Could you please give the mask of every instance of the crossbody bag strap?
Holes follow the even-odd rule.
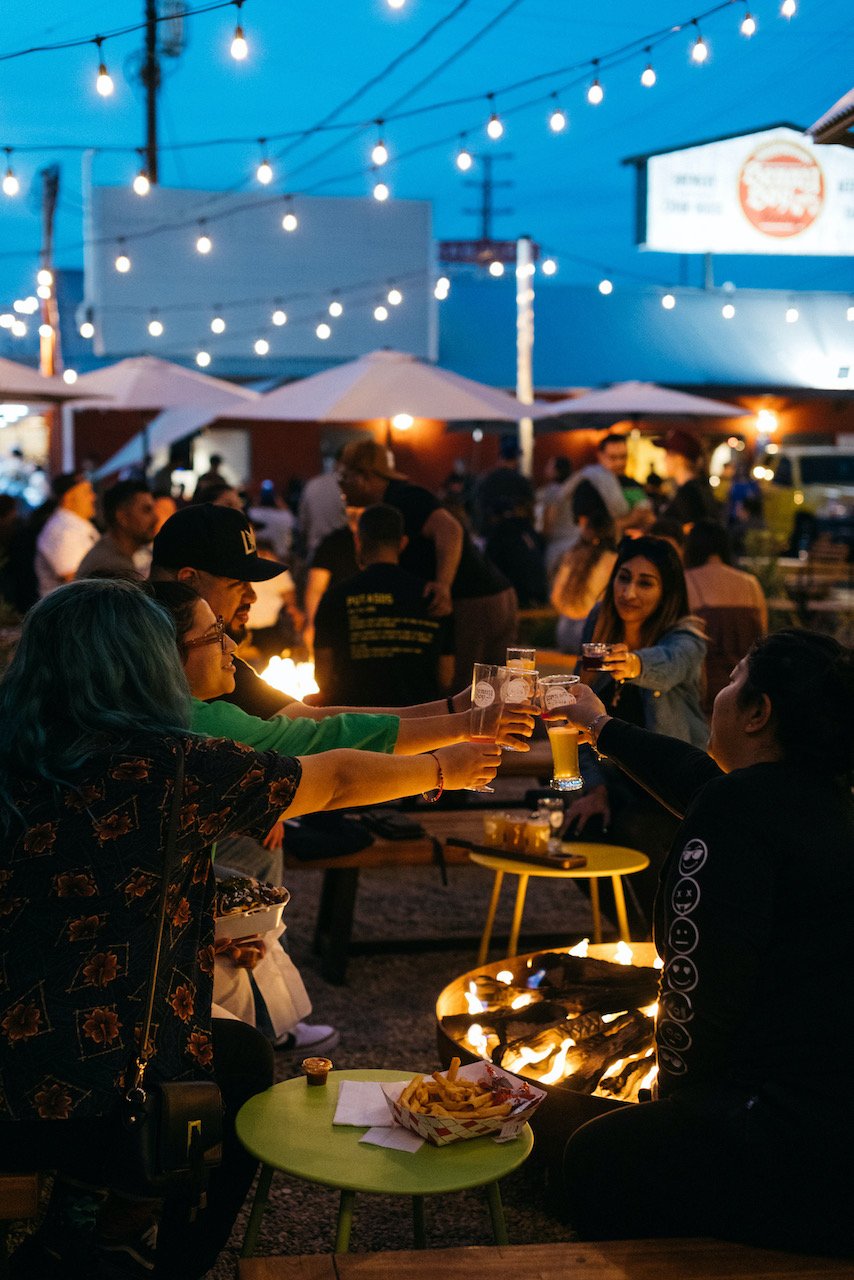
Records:
[[[152,958],[140,1046],[132,1065],[131,1078],[126,1097],[128,1101],[144,1100],[143,1084],[146,1067],[154,1052],[150,1039],[150,1034],[164,931],[170,876],[175,860],[178,827],[183,798],[185,765],[184,748],[179,743],[176,752],[175,780],[166,839],[163,851],[162,874],[157,917],[157,930]]]

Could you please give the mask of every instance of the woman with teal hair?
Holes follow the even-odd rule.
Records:
[[[158,1276],[190,1278],[205,1274],[227,1238],[255,1169],[233,1134],[233,1117],[243,1100],[272,1082],[272,1051],[250,1027],[210,1019],[213,945],[211,843],[232,830],[262,838],[285,809],[290,815],[395,798],[435,788],[442,777],[453,788],[494,777],[499,752],[462,744],[426,756],[396,757],[343,750],[303,759],[253,750],[229,740],[201,738],[190,731],[190,701],[169,616],[137,586],[122,581],[88,580],[58,588],[29,612],[14,659],[0,687],[0,916],[4,924],[4,958],[0,981],[0,1170],[53,1169],[60,1171],[45,1223],[13,1264],[17,1276],[61,1277],[137,1274],[140,1256],[153,1265],[152,1232],[157,1205],[124,1201],[111,1190],[119,1080],[132,1058],[150,966],[164,842],[179,746],[186,757],[186,776],[175,867],[170,874],[165,960],[161,963],[153,1076],[173,1080],[215,1074],[227,1112],[223,1162],[211,1179],[207,1207],[191,1224],[173,1203],[164,1210],[156,1262]],[[188,650],[224,668],[230,661],[220,628],[202,625],[183,638]]]

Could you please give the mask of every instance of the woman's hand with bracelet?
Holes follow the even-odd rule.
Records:
[[[561,706],[559,710],[580,730],[580,741],[591,742],[594,746],[598,732],[608,714],[604,705],[592,689],[581,683],[573,684],[571,692],[575,701],[568,706]],[[593,734],[588,732],[589,726],[593,726]],[[549,718],[544,714],[545,721]]]
[[[637,653],[630,651],[625,644],[614,644],[603,660],[603,670],[607,671],[617,681],[636,679],[641,675],[642,663]]]
[[[501,753],[498,745],[491,743],[464,743],[437,749],[430,754],[438,764],[443,776],[444,790],[457,790],[489,784],[495,776],[501,761]],[[438,769],[437,776],[426,790],[435,789],[438,784]]]

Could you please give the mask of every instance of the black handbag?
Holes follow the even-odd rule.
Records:
[[[178,746],[175,783],[164,856],[156,935],[139,1049],[129,1067],[119,1103],[120,1131],[116,1154],[114,1185],[138,1195],[162,1196],[186,1191],[198,1199],[202,1197],[209,1170],[222,1162],[223,1102],[217,1083],[203,1080],[145,1083],[146,1070],[156,1051],[150,1035],[162,948],[170,873],[173,867],[184,780],[184,751]]]

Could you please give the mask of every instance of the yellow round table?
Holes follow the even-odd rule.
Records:
[[[505,874],[519,877],[507,953],[510,958],[517,954],[519,936],[529,878],[533,876],[551,878],[589,879],[590,885],[594,943],[601,943],[602,937],[598,879],[609,876],[613,888],[620,939],[629,941],[628,923],[621,877],[644,870],[649,864],[648,857],[639,851],[616,845],[579,842],[564,842],[564,852],[583,855],[587,860],[584,866],[568,869],[519,861],[497,849],[494,853],[471,851],[469,855],[472,862],[493,870],[495,877],[477,960],[478,965],[486,962],[500,894]]]

